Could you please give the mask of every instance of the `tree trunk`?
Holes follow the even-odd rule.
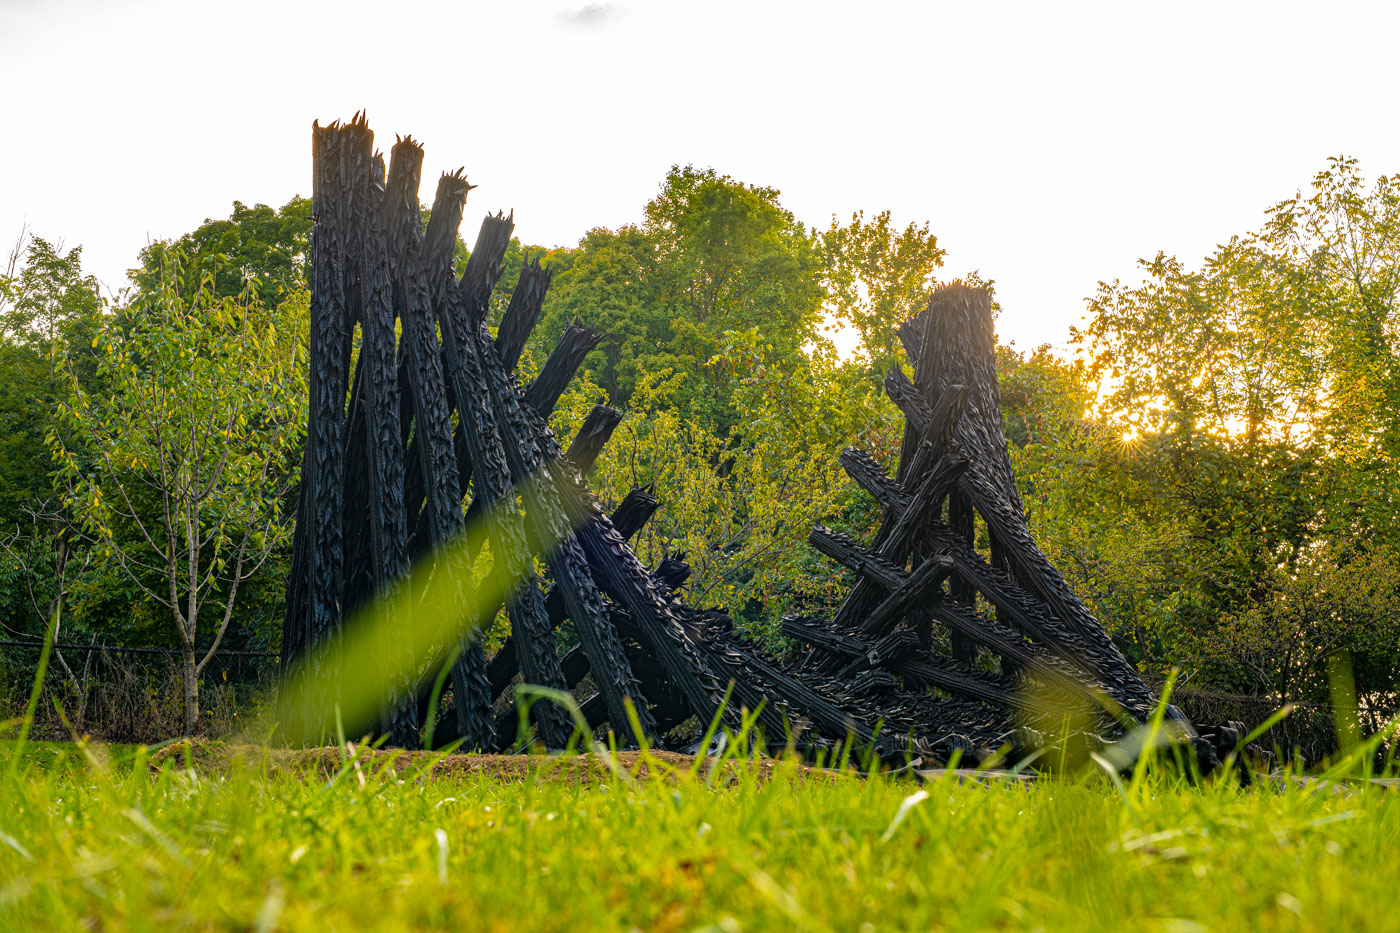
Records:
[[[200,715],[198,693],[198,676],[196,659],[193,645],[184,645],[181,652],[184,717],[184,735],[192,737],[198,731]]]

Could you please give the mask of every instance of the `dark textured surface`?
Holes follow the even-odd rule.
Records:
[[[610,437],[622,419],[622,413],[616,409],[605,405],[598,404],[593,407],[571,441],[564,458],[583,476],[587,475]]]
[[[506,454],[503,428],[486,370],[488,363],[500,364],[493,353],[485,360],[475,334],[485,310],[472,303],[488,301],[511,229],[502,217],[487,217],[462,281],[437,308],[445,370],[457,407],[459,427],[472,463],[474,503],[478,505],[491,547],[492,571],[507,593],[506,607],[515,641],[518,663],[526,682],[556,690],[567,689],[542,593],[525,532],[525,520],[516,505],[516,494]],[[572,728],[567,712],[553,703],[541,702],[533,706],[532,714],[541,739],[551,748],[564,745]]]
[[[973,466],[958,482],[958,494],[986,522],[997,543],[999,553],[1018,583],[1042,599],[1053,617],[1046,620],[1045,629],[1072,632],[1093,648],[1092,666],[1101,674],[1112,697],[1141,716],[1155,701],[1151,691],[1035,543],[1026,523],[1004,436],[995,358],[995,342],[988,295],[983,290],[951,285],[934,294],[927,309],[900,329],[906,346],[920,347],[914,364],[921,394],[927,399],[948,386],[963,385],[970,390],[963,417],[957,421],[954,436],[973,461]]]
[[[654,496],[654,487],[650,483],[646,486],[636,487],[631,489],[614,511],[610,518],[616,532],[627,542],[635,536],[660,506],[659,500]]]
[[[702,721],[708,721],[722,704],[724,692],[723,682],[709,664],[672,609],[663,587],[656,583],[608,520],[591,502],[591,497],[578,496],[572,504],[572,517],[578,528],[577,536],[598,585],[633,617],[644,641],[654,652],[670,683]]]
[[[505,371],[512,374],[515,370],[526,343],[538,320],[547,291],[551,283],[551,274],[540,265],[538,259],[531,259],[524,264],[508,305],[503,315],[494,344],[496,352]]]
[[[553,409],[586,356],[598,343],[601,336],[579,322],[570,322],[566,327],[554,350],[546,361],[540,372],[524,393],[524,402],[538,414],[547,417]]]
[[[867,646],[898,635],[906,623],[914,645],[888,667],[907,681],[967,695],[989,702],[997,684],[1016,685],[1019,693],[1002,696],[1002,706],[1030,706],[1035,689],[1028,676],[1085,709],[1093,696],[1108,695],[1140,720],[1153,702],[1151,692],[1034,544],[1023,517],[1002,429],[990,313],[985,292],[954,285],[936,292],[926,310],[899,329],[902,341],[916,364],[913,381],[896,367],[885,380],[886,392],[905,414],[906,431],[900,468],[893,479],[865,452],[849,448],[840,458],[849,475],[885,509],[885,520],[868,548],[820,526],[808,538],[814,547],[857,572],[857,580],[824,638],[816,636],[813,620],[792,621],[791,633],[813,647],[814,655],[803,668],[876,685],[886,680],[864,675],[875,666]],[[979,645],[999,657],[1003,671],[1000,681],[961,681],[948,672],[970,672]],[[932,625],[945,630],[954,658],[941,658],[932,651]],[[985,521],[993,547],[990,561],[976,550],[976,520]],[[978,595],[995,608],[995,621],[976,610]]]
[[[886,532],[874,550],[875,557],[899,567],[904,567],[925,521],[967,465],[965,460],[951,454],[940,459],[934,467],[921,477],[918,490],[908,502],[882,530]],[[871,614],[886,595],[865,578],[860,578],[835,616],[835,624],[840,627],[855,626]]]
[[[308,425],[303,461],[296,538],[284,620],[283,666],[290,672],[305,659],[311,664],[313,677],[326,677],[329,658],[324,649],[339,623],[343,555],[342,510],[345,428],[344,412],[348,377],[348,348],[352,326],[345,279],[351,271],[346,229],[351,223],[347,177],[359,152],[348,137],[361,135],[362,125],[358,119],[347,127],[313,125],[313,228]],[[288,711],[287,734],[307,741],[319,737],[325,725],[314,710]]]
[[[314,130],[311,405],[284,631],[286,659],[334,657],[319,651],[347,614],[397,585],[410,561],[430,561],[457,586],[445,604],[414,609],[460,617],[461,645],[439,645],[424,659],[398,658],[416,673],[390,686],[378,724],[395,744],[414,745],[442,666],[455,654],[446,700],[453,716],[435,725],[437,739],[489,750],[518,744],[516,713],[492,707],[515,680],[579,692],[584,717],[628,742],[634,718],[652,744],[686,722],[702,729],[719,711],[732,728],[748,710],[770,744],[831,753],[852,741],[892,760],[911,753],[936,760],[1030,747],[1067,716],[1109,736],[1122,727],[1095,707],[1107,695],[1139,719],[1152,701],[1151,692],[1035,545],[1025,522],[1002,430],[987,294],[957,285],[942,289],[899,331],[915,375],[892,369],[884,386],[906,417],[901,457],[894,477],[864,450],[846,449],[841,465],[883,510],[883,519],[867,544],[819,526],[808,536],[811,546],[854,572],[853,585],[834,617],[790,616],[782,628],[806,653],[780,660],[739,635],[726,610],[688,608],[677,595],[691,571],[683,554],[671,554],[649,571],[627,543],[661,505],[650,486],[635,488],[606,516],[583,480],[622,416],[607,406],[594,407],[565,453],[545,420],[600,335],[571,322],[532,385],[523,391],[513,375],[551,283],[548,270],[527,260],[493,339],[487,314],[513,230],[512,217],[488,215],[459,278],[452,264],[468,186],[460,172],[441,177],[426,232],[417,198],[423,151],[409,138],[396,143],[387,172],[362,120]],[[474,572],[498,584],[513,631],[488,665],[478,636],[501,609],[472,588],[474,560],[492,561]],[[534,737],[551,748],[565,745],[573,726],[561,708],[544,701],[533,705]],[[410,643],[405,630],[380,633],[386,657]],[[325,726],[334,694],[326,693],[327,710],[303,723],[308,739]],[[561,656],[557,646],[571,627],[579,645]],[[358,326],[359,341],[353,387],[348,369]]]
[[[406,571],[406,522],[404,500],[404,449],[401,443],[401,398],[396,366],[396,328],[385,191],[383,182],[371,185],[358,226],[361,230],[361,344],[357,366],[363,374],[354,406],[363,414],[362,455],[366,481],[364,501],[348,503],[351,510],[364,515],[367,520],[369,561],[375,587],[382,592],[395,585]],[[418,725],[409,669],[415,659],[405,655],[396,659],[405,672],[398,685],[398,694],[387,702],[385,716],[391,742],[400,745],[416,744]],[[386,631],[383,650],[399,655],[410,641],[406,631]],[[395,629],[411,625],[411,619],[393,621]]]
[[[444,571],[457,579],[460,591],[456,613],[471,614],[477,600],[469,587],[470,573],[459,548],[444,547],[454,542],[462,526],[462,494],[433,306],[433,291],[425,261],[418,195],[423,151],[412,143],[395,146],[389,172],[387,204],[395,305],[402,326],[400,352],[411,402],[417,468],[423,481],[425,525],[432,546],[440,551]],[[494,723],[490,714],[484,658],[474,638],[463,649],[453,673],[457,718],[468,747],[492,748]]]
[[[639,684],[609,616],[604,600],[560,501],[557,476],[572,471],[572,464],[558,459],[558,444],[544,420],[527,412],[517,385],[492,350],[489,335],[483,326],[477,324],[472,335],[495,410],[499,411],[509,472],[522,496],[535,540],[545,542],[544,557],[589,662],[596,685],[620,736],[622,723],[627,722],[626,703],[630,698],[645,739],[656,739],[655,725]],[[575,474],[568,478],[581,485]]]
[[[310,351],[310,397],[307,465],[311,476],[303,478],[303,494],[309,497],[310,584],[307,595],[309,613],[305,625],[305,644],[312,649],[319,647],[333,630],[338,618],[343,554],[341,503],[343,483],[344,410],[348,376],[348,345],[351,329],[346,280],[350,270],[346,229],[351,213],[347,208],[350,169],[357,153],[349,139],[351,127],[332,126],[318,132],[323,136],[317,172],[319,207],[312,203],[317,245],[313,252],[313,322]],[[367,146],[359,153],[368,157]]]

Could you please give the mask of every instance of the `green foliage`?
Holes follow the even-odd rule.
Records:
[[[1131,538],[1168,544],[1134,563],[1149,579],[1165,569],[1177,599],[1157,602],[1158,611],[1111,616],[1121,630],[1156,625],[1160,659],[1195,656],[1209,679],[1236,689],[1318,692],[1323,662],[1336,651],[1355,651],[1358,670],[1382,671],[1394,662],[1393,635],[1382,621],[1400,583],[1371,542],[1393,540],[1397,527],[1395,463],[1400,451],[1400,298],[1400,188],[1384,175],[1368,189],[1354,160],[1334,159],[1309,190],[1273,207],[1261,232],[1229,239],[1195,271],[1165,254],[1142,264],[1147,278],[1141,285],[1101,284],[1086,327],[1074,336],[1091,361],[1081,384],[1099,397],[1085,400],[1084,413],[1105,439],[1122,438],[1121,451],[1104,462],[1123,464],[1114,475],[1089,474],[1074,479],[1133,530]],[[1367,687],[1394,694],[1393,678],[1376,676]],[[1350,586],[1364,603],[1342,605],[1339,594]],[[1091,514],[1082,498],[1067,514]],[[1074,548],[1051,533],[1057,548]],[[1359,636],[1368,626],[1378,638]]]
[[[1268,440],[1315,441],[1329,453],[1352,460],[1388,456],[1382,452],[1395,441],[1397,292],[1400,282],[1400,188],[1384,175],[1367,192],[1354,160],[1335,159],[1314,181],[1312,193],[1275,205],[1262,232],[1233,238],[1207,259],[1200,273],[1189,272],[1179,260],[1161,255],[1143,265],[1149,279],[1139,287],[1103,284],[1090,306],[1092,323],[1074,336],[1093,356],[1095,374],[1110,379],[1104,410],[1140,431],[1200,431],[1240,438],[1246,445]]]
[[[0,521],[5,532],[13,531],[23,520],[22,509],[46,498],[50,491],[49,475],[51,468],[44,440],[55,394],[55,386],[47,356],[28,347],[0,342],[0,368],[6,375],[0,383]]]
[[[0,343],[46,352],[79,327],[90,326],[103,307],[95,278],[82,274],[80,246],[63,253],[61,245],[24,234],[9,254],[6,271],[0,275]]]
[[[642,225],[591,231],[560,266],[537,333],[545,355],[569,319],[580,319],[607,336],[584,364],[593,381],[606,390],[613,404],[626,404],[645,373],[668,371],[681,377],[673,398],[680,411],[721,433],[736,423],[727,373],[717,361],[728,332],[760,328],[776,359],[800,369],[804,348],[818,339],[824,293],[819,280],[821,257],[814,237],[779,204],[777,190],[747,185],[711,171],[673,167],[658,196],[646,206]]]
[[[896,323],[919,305],[943,253],[925,225],[893,230],[887,212],[868,221],[861,215],[817,238],[780,205],[777,190],[744,184],[710,170],[673,167],[639,225],[590,231],[576,250],[550,255],[557,277],[530,355],[541,360],[568,319],[579,318],[607,336],[583,365],[587,382],[561,406],[560,429],[570,432],[597,399],[626,407],[627,415],[594,473],[594,485],[614,502],[632,486],[655,481],[663,506],[637,543],[646,560],[684,552],[693,570],[689,596],[704,606],[727,605],[750,633],[772,640],[781,614],[794,606],[829,609],[839,598],[845,576],[804,543],[812,524],[818,521],[864,533],[874,517],[871,505],[841,471],[837,458],[843,447],[858,442],[889,462],[898,450],[898,414],[869,379],[867,366],[839,362],[822,332],[830,305],[865,329],[882,361],[891,357]]]
[[[1353,553],[1329,543],[1320,543],[1306,551],[1292,566],[1277,567],[1263,576],[1260,596],[1221,617],[1215,626],[1195,638],[1183,640],[1213,680],[1244,692],[1300,700],[1325,701],[1329,700],[1329,663],[1344,657],[1352,667],[1356,690],[1364,696],[1395,695],[1400,685],[1400,560],[1391,548],[1383,544]]]
[[[0,837],[0,925],[23,930],[132,929],[397,930],[409,929],[594,930],[983,930],[1268,929],[1309,931],[1395,929],[1392,877],[1378,864],[1400,831],[1393,791],[1362,784],[1352,793],[1323,792],[1285,779],[1258,792],[1242,793],[1227,782],[1195,788],[1149,777],[1120,793],[1102,778],[985,784],[948,777],[922,786],[895,778],[806,773],[779,764],[770,775],[744,762],[693,773],[658,755],[641,778],[575,759],[538,759],[517,773],[496,759],[449,758],[428,777],[425,758],[321,751],[318,766],[206,746],[172,750],[158,769],[127,749],[32,747],[17,773],[8,749],[0,782],[7,809]]]
[[[184,257],[186,287],[192,292],[207,277],[213,278],[209,289],[218,298],[237,298],[251,281],[269,305],[307,287],[312,226],[311,199],[295,196],[278,210],[261,203],[249,207],[235,200],[230,218],[223,220],[208,219],[197,229],[171,242],[159,241],[140,251],[139,266],[130,273],[140,292],[151,293],[164,287],[166,257],[173,251]]]
[[[1082,363],[1065,363],[1043,348],[1026,357],[1004,348],[999,352],[1005,432],[1029,524],[1042,549],[1088,606],[1108,626],[1132,659],[1160,662],[1162,655],[1161,631],[1194,605],[1195,588],[1182,558],[1188,539],[1187,531],[1174,512],[1159,508],[1153,468],[1146,460],[1143,446],[1126,443],[1103,422],[1086,417],[1092,398]]]
[[[0,537],[0,623],[7,639],[19,636],[39,638],[44,630],[48,608],[57,595],[54,540],[47,525],[36,517],[20,516]]]
[[[205,276],[195,289],[182,277],[179,254],[167,254],[160,285],[105,323],[95,339],[102,392],[91,392],[68,370],[67,391],[49,439],[66,507],[73,513],[107,579],[123,577],[154,606],[164,606],[186,657],[187,704],[194,702],[192,680],[213,655],[230,623],[238,590],[291,535],[291,517],[284,514],[284,494],[295,478],[306,407],[305,337],[306,293],[296,293],[274,309],[265,308],[250,288],[237,298],[216,296],[213,276]],[[201,610],[213,599],[221,617],[211,645],[198,645]],[[185,728],[196,727],[197,706]]]
[[[64,346],[90,341],[104,307],[95,279],[81,272],[81,246],[67,251],[43,238],[24,235],[11,250],[5,272],[0,275],[0,369],[6,376],[0,383],[0,533],[11,532],[24,521],[23,510],[49,497],[51,468],[44,440],[59,389],[50,357]],[[78,354],[75,362],[80,378],[91,377],[91,363]]]
[[[854,372],[821,353],[794,372],[755,328],[729,333],[711,365],[727,376],[738,426],[723,435],[681,412],[676,397],[685,387],[684,375],[662,371],[645,374],[634,391],[627,413],[591,475],[591,485],[608,501],[617,502],[631,487],[653,482],[663,507],[633,543],[645,561],[654,562],[667,555],[684,554],[693,570],[688,596],[700,606],[727,606],[737,613],[741,627],[764,640],[774,640],[781,615],[792,607],[829,608],[840,599],[841,575],[804,542],[814,523],[846,525],[862,502],[837,461],[842,447],[861,442],[887,458],[898,443],[895,409]],[[598,389],[586,386],[562,403],[557,424],[566,433],[580,423]]]
[[[605,337],[585,361],[584,370],[592,381],[604,388],[615,404],[626,404],[642,372],[676,368],[688,362],[670,349],[670,321],[663,309],[659,288],[651,273],[654,266],[652,244],[640,227],[625,227],[615,232],[601,229],[588,232],[575,253],[552,265],[556,276],[531,348],[537,358],[543,361],[569,320],[583,320]]]
[[[25,234],[15,244],[0,280],[0,390],[0,552],[0,622],[8,635],[35,634],[52,621],[64,583],[71,571],[62,515],[56,512],[51,480],[52,466],[45,441],[62,387],[53,360],[69,345],[86,346],[99,325],[104,306],[94,279],[82,272],[80,247],[66,251],[49,241]],[[90,384],[94,375],[91,355],[79,351],[73,355],[75,377]]]
[[[1043,548],[1133,658],[1149,670],[1192,658],[1197,686],[1318,695],[1328,656],[1348,655],[1364,690],[1393,693],[1394,557],[1382,544],[1400,538],[1400,181],[1365,182],[1355,161],[1335,158],[1307,190],[1271,208],[1260,231],[1228,239],[1195,269],[1165,254],[1143,263],[1142,283],[1102,283],[1076,338],[1080,360],[999,349],[1005,428],[1032,528]],[[692,167],[672,167],[638,224],[590,231],[575,248],[545,253],[556,280],[520,365],[522,380],[535,374],[568,320],[577,318],[605,335],[554,418],[566,437],[596,400],[624,407],[626,417],[591,476],[601,496],[615,502],[633,485],[655,481],[663,507],[637,541],[645,560],[683,552],[694,569],[688,599],[731,608],[744,629],[771,642],[784,611],[832,609],[850,580],[804,544],[812,522],[868,535],[877,509],[838,469],[839,450],[857,443],[893,469],[903,422],[872,379],[904,359],[894,329],[922,305],[945,254],[926,223],[894,227],[887,211],[810,232],[781,205],[778,191]],[[245,630],[276,619],[287,561],[284,486],[294,477],[298,443],[285,418],[305,390],[286,369],[304,329],[309,202],[298,197],[279,209],[243,206],[175,241],[189,272],[173,279],[163,243],[142,252],[136,301],[107,313],[76,251],[36,239],[13,254],[0,293],[0,516],[12,530],[51,492],[48,433],[75,516],[106,551],[80,574],[74,624],[150,641],[171,613],[147,592],[170,590],[142,530],[162,527],[160,482],[135,465],[156,460],[152,431],[182,431],[204,412],[217,421],[236,409],[246,419],[229,438],[207,437],[211,456],[246,465],[209,504],[197,559],[221,577],[207,592],[224,601],[238,531],[265,522],[266,561],[237,597]],[[530,249],[512,240],[491,311],[498,320]],[[838,361],[822,331],[835,319],[861,334],[864,357]],[[25,573],[0,568],[0,613],[19,626]],[[166,375],[199,387],[156,392]],[[42,571],[47,542],[35,539],[34,566]],[[278,482],[255,489],[264,467]],[[277,385],[272,402],[256,386]],[[51,360],[64,360],[60,385]]]
[[[863,212],[857,212],[845,227],[834,221],[822,238],[831,314],[855,328],[875,373],[882,374],[905,358],[897,336],[897,328],[925,306],[935,282],[935,273],[947,251],[939,247],[926,222],[921,226],[911,223],[900,232],[890,225],[890,211],[883,211],[867,221]]]

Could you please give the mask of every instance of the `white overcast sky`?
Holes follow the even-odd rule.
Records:
[[[295,193],[310,195],[309,125],[365,110],[386,149],[396,133],[411,133],[426,145],[426,185],[442,169],[464,166],[474,184],[465,226],[469,241],[486,210],[515,209],[518,233],[527,244],[572,245],[588,228],[634,222],[672,163],[691,163],[782,190],[783,203],[809,225],[888,208],[899,222],[928,220],[948,254],[948,276],[976,269],[999,283],[1002,337],[1022,347],[1063,343],[1099,279],[1137,278],[1135,259],[1166,249],[1195,264],[1217,242],[1259,226],[1265,208],[1308,183],[1332,153],[1358,156],[1367,175],[1400,171],[1400,3],[953,3],[689,2],[511,0],[421,4],[260,2],[0,0],[0,238],[12,239],[26,222],[37,235],[82,245],[87,268],[115,288],[147,239],[177,236],[210,217],[227,217],[234,199],[280,205]]]

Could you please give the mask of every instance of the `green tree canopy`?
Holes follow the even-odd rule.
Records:
[[[303,435],[307,389],[303,332],[307,293],[297,292],[275,308],[264,307],[250,286],[239,298],[217,296],[213,276],[204,276],[196,288],[182,278],[178,253],[162,255],[163,276],[156,291],[142,292],[120,319],[110,319],[95,339],[102,390],[90,392],[71,372],[49,441],[66,503],[106,577],[122,578],[153,606],[164,607],[182,654],[186,732],[193,732],[199,723],[198,678],[230,627],[239,590],[289,538],[292,526],[283,504],[297,471],[296,453]]]
[[[230,218],[219,220],[207,219],[199,228],[170,242],[157,242],[140,251],[139,266],[130,273],[139,290],[149,293],[160,290],[163,256],[173,249],[185,257],[190,288],[204,276],[213,277],[213,295],[222,298],[238,297],[250,280],[256,282],[260,294],[269,302],[278,301],[307,285],[307,263],[312,231],[311,200],[296,195],[278,210],[261,203],[250,206],[235,200]]]
[[[21,513],[49,496],[51,467],[44,440],[59,393],[51,357],[56,350],[69,345],[84,347],[89,344],[105,307],[95,279],[81,271],[81,246],[66,251],[44,238],[24,236],[17,242],[0,277],[0,365],[5,375],[0,381],[0,524],[0,531],[13,531],[17,525],[26,524]],[[92,363],[80,351],[73,355],[80,378],[91,379]]]
[[[824,291],[820,282],[821,256],[815,237],[780,204],[778,190],[748,185],[713,171],[672,167],[655,199],[647,204],[641,225],[591,231],[559,267],[551,297],[542,316],[540,339],[551,343],[570,319],[581,319],[607,336],[584,364],[594,382],[606,389],[613,404],[626,404],[644,373],[668,370],[681,376],[675,399],[681,411],[724,430],[735,422],[728,371],[717,357],[728,332],[756,328],[777,358],[796,369],[805,365],[804,347],[819,339]]]
[[[923,308],[935,283],[935,274],[946,254],[927,225],[910,224],[901,231],[890,224],[890,211],[884,211],[867,220],[863,212],[856,212],[846,226],[834,221],[822,238],[830,309],[835,318],[855,328],[874,372],[881,375],[904,358],[897,335],[898,327]]]
[[[1359,652],[1356,670],[1373,672],[1387,668],[1375,639],[1356,634],[1395,605],[1393,557],[1376,548],[1400,532],[1400,480],[1395,469],[1400,448],[1400,187],[1388,176],[1367,185],[1354,160],[1337,158],[1304,191],[1272,207],[1260,231],[1230,238],[1193,271],[1178,259],[1161,254],[1143,264],[1142,284],[1103,283],[1089,306],[1090,322],[1073,336],[1089,362],[1084,381],[1093,394],[1085,414],[1100,422],[1103,435],[1118,440],[1125,471],[1095,487],[1107,507],[1180,532],[1172,579],[1182,597],[1161,632],[1171,642],[1167,655],[1199,658],[1216,679],[1239,689],[1314,690],[1325,680],[1319,665],[1328,653],[1349,646]],[[1290,631],[1312,649],[1245,652],[1244,640],[1275,643]],[[1339,595],[1360,578],[1387,583],[1359,588],[1355,600]],[[1275,677],[1245,668],[1273,656]],[[1370,685],[1391,691],[1393,677]],[[1114,491],[1134,491],[1127,499],[1113,500]]]

